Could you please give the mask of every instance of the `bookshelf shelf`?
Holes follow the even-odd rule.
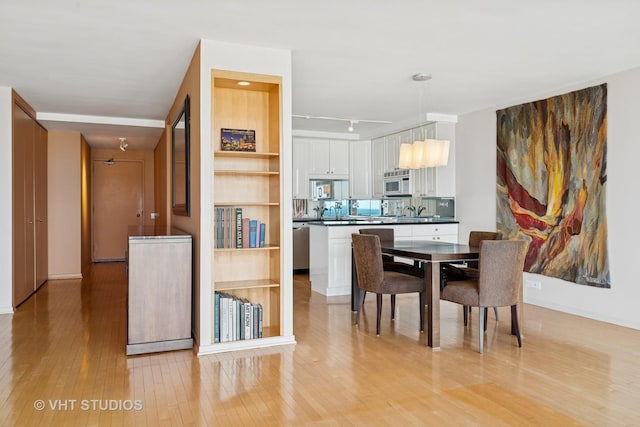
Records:
[[[266,245],[268,246],[257,248],[214,248],[214,251],[219,252],[235,252],[256,251],[263,251],[276,250],[280,249],[280,246],[270,245]]]
[[[214,224],[214,246],[229,246],[234,235],[245,243],[245,219],[264,224],[264,231],[259,236],[264,239],[264,247],[243,248],[227,247],[214,247],[212,253],[212,283],[211,287],[212,309],[212,352],[258,347],[288,340],[283,334],[283,265],[282,230],[283,220],[281,114],[281,87],[282,81],[280,77],[216,70],[212,70],[213,174],[213,203],[219,223]],[[219,304],[217,313],[215,300],[223,298],[220,293],[226,294],[226,299],[241,300],[262,307],[262,338],[243,339],[229,342],[219,342],[221,329],[215,326],[221,322],[222,309]],[[243,129],[255,131],[255,152],[221,150],[221,129]],[[232,210],[244,223],[236,229],[227,221],[233,221]],[[237,86],[239,80],[251,82],[250,86]]]
[[[216,175],[232,175],[249,176],[253,175],[258,176],[272,176],[279,175],[279,172],[267,171],[240,170],[217,170],[213,172]]]
[[[280,286],[280,283],[272,280],[264,279],[266,280],[244,280],[236,281],[216,282],[214,285],[214,290],[223,291],[236,290],[241,289],[264,288],[275,288]]]
[[[265,207],[274,206],[278,206],[281,204],[278,202],[254,202],[250,201],[246,202],[239,201],[241,202],[235,201],[236,202],[228,201],[224,201],[222,202],[215,202],[215,206],[223,207],[226,206],[261,206]]]
[[[254,152],[232,151],[224,151],[218,150],[214,152],[214,156],[220,158],[228,157],[229,158],[235,158],[258,159],[264,159],[275,158],[279,157],[279,153],[275,152]]]

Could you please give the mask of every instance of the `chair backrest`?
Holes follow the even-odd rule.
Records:
[[[366,229],[359,229],[360,234],[366,234],[377,235],[379,238],[381,243],[394,243],[394,228],[368,228]],[[384,255],[382,257],[384,262],[394,262],[394,256]]]
[[[355,265],[359,288],[371,292],[379,293],[379,289],[384,279],[383,265],[380,240],[377,235],[369,234],[358,234],[354,233],[352,236],[352,241]]]
[[[480,246],[479,283],[478,287],[479,297],[479,305],[484,307],[501,306],[510,306],[517,303],[522,283],[524,265],[528,243],[523,240],[482,240]]]
[[[468,245],[472,247],[479,247],[481,241],[486,240],[500,240],[501,234],[497,232],[479,231],[471,231],[469,235]],[[469,261],[466,266],[473,268],[478,268],[479,264],[478,261]]]
[[[497,232],[477,231],[471,231],[469,235],[468,245],[472,247],[479,247],[481,240],[500,240],[501,234]]]

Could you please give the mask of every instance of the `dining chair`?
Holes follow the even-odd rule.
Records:
[[[528,244],[525,240],[484,240],[480,242],[478,278],[473,278],[447,283],[441,294],[441,299],[467,306],[479,308],[479,352],[483,354],[483,343],[485,328],[486,307],[494,307],[511,306],[512,333],[517,337],[518,347],[522,346],[518,322],[517,307],[522,285],[524,263]]]
[[[399,261],[395,261],[394,256],[383,254],[382,257],[384,271],[393,271],[406,274],[409,274],[417,277],[424,278],[424,270],[415,263],[411,264]],[[376,235],[379,237],[381,244],[388,243],[393,243],[395,239],[394,228],[368,228],[366,229],[359,229],[359,234],[367,234]],[[391,320],[395,319],[395,311],[396,301],[395,294],[391,294]],[[366,296],[366,292],[364,292],[363,303]]]
[[[426,301],[426,287],[424,278],[417,277],[413,275],[395,271],[384,271],[380,239],[376,234],[359,234],[353,233],[352,238],[353,252],[356,270],[358,286],[361,290],[357,304],[355,324],[359,324],[360,313],[363,306],[365,292],[371,292],[376,294],[377,306],[376,335],[380,335],[380,329],[382,305],[382,294],[388,294],[419,293],[419,304],[420,332],[424,331],[424,309]]]
[[[447,263],[441,265],[441,291],[449,281],[473,279],[478,277],[478,261],[467,261],[466,265],[460,264],[453,264]],[[482,240],[500,240],[501,234],[497,232],[481,231],[471,231],[468,240],[469,247],[479,247]],[[471,307],[463,306],[463,320],[465,327],[468,323],[468,317],[471,312]],[[499,320],[498,311],[494,306],[494,314],[497,322]],[[485,315],[485,328],[486,330],[487,317]]]

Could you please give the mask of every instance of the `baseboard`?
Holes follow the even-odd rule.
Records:
[[[14,310],[12,306],[8,306],[10,307],[0,307],[0,314],[13,314],[14,312]]]
[[[296,344],[295,337],[293,336],[280,336],[276,337],[272,337],[248,340],[242,340],[222,343],[218,343],[205,346],[197,346],[197,355],[202,356],[210,354],[243,350],[250,350],[260,348],[265,348],[272,347],[276,348],[283,345]]]
[[[48,276],[48,280],[55,280],[74,279],[82,279],[82,276],[83,277],[81,273],[76,273],[74,274],[56,274],[50,275]]]

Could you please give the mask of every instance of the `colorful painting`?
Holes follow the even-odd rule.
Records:
[[[525,239],[530,242],[524,270],[580,284],[610,288],[610,276],[607,245],[607,225],[605,203],[607,174],[606,167],[607,137],[607,85],[603,84],[581,90],[497,111],[497,227],[504,237]]]

